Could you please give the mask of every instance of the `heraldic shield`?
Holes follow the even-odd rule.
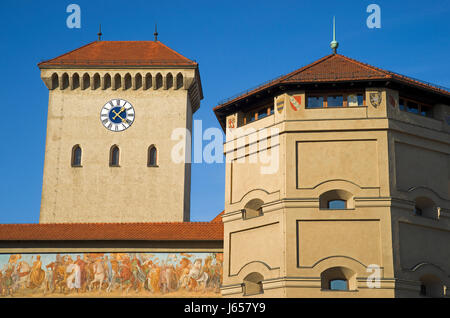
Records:
[[[382,95],[380,91],[377,92],[369,94],[370,101],[372,106],[377,107],[381,104],[382,100]]]

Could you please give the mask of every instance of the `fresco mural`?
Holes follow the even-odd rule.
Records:
[[[92,253],[0,254],[0,297],[128,297],[220,297],[220,286],[222,282],[222,275],[223,253],[140,253]]]

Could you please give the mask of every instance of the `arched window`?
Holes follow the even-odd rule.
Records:
[[[91,86],[92,89],[96,89],[99,88],[101,83],[100,82],[100,76],[97,72],[96,74],[94,74],[93,78],[93,82]]]
[[[51,77],[51,89],[54,89],[58,87],[59,83],[59,78],[57,73],[53,73]]]
[[[62,75],[60,89],[65,89],[69,87],[69,77],[67,73],[65,73]]]
[[[90,87],[90,77],[88,73],[85,73],[82,78],[82,89],[88,89],[86,88]]]
[[[445,293],[444,294],[445,288],[440,279],[434,275],[428,274],[421,277],[420,280],[421,285],[420,290],[420,295],[426,297],[444,297]]]
[[[115,145],[111,147],[110,154],[110,166],[113,167],[117,167],[119,166],[119,162],[120,152],[119,147],[116,145]]]
[[[417,197],[415,200],[414,214],[418,216],[420,216],[437,219],[438,217],[437,207],[435,203],[429,198],[425,197]]]
[[[180,73],[178,73],[176,77],[176,89],[178,89],[182,88],[183,84],[183,75]]]
[[[104,79],[104,83],[102,89],[106,89],[111,87],[111,78],[110,74],[106,73],[108,74],[105,74]]]
[[[339,189],[331,190],[324,193],[320,195],[319,200],[319,209],[352,209],[354,206],[353,200],[353,196],[350,192]]]
[[[81,163],[82,151],[81,147],[79,145],[75,145],[72,149],[72,158],[71,163],[72,167],[81,167]]]
[[[166,76],[166,89],[169,89],[173,87],[173,77],[171,73],[168,73]]]
[[[341,291],[356,290],[356,277],[355,273],[351,270],[347,268],[343,267],[333,267],[326,270],[321,273],[321,288],[324,290],[336,290]]]
[[[114,77],[114,81],[112,89],[113,88],[115,90],[121,87],[121,78],[120,74],[117,73]]]
[[[155,146],[153,145],[151,145],[148,149],[148,166],[151,167],[156,167],[157,165],[157,150]]]
[[[130,89],[132,86],[132,79],[130,74],[128,73],[127,73],[124,78],[124,83],[123,87],[124,91],[126,89]]]
[[[72,76],[72,84],[71,89],[75,89],[80,87],[80,78],[78,74],[79,73],[74,73]]]
[[[134,89],[138,89],[142,87],[142,75],[139,73],[138,72],[135,76],[135,80]]]
[[[163,83],[163,78],[161,74],[159,73],[158,73],[155,78],[154,89],[158,89],[162,87]]]
[[[143,88],[146,89],[148,89],[152,87],[152,75],[149,73],[148,72],[145,76],[145,83]]]
[[[248,296],[252,295],[261,294],[263,293],[263,286],[262,282],[264,278],[260,273],[254,272],[249,274],[244,278],[243,283],[243,292],[244,296]]]
[[[264,203],[262,200],[258,199],[252,199],[245,205],[244,210],[244,219],[248,219],[260,216],[262,216],[262,206]]]

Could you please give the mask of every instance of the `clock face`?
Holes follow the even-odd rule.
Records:
[[[133,124],[135,116],[135,112],[133,107],[130,103],[125,100],[121,99],[114,99],[107,102],[102,108],[100,115],[100,119],[105,128],[117,132],[122,131],[128,128]]]

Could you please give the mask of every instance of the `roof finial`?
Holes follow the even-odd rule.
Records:
[[[98,41],[101,41],[102,32],[101,31],[101,23],[99,26],[99,33],[97,34],[98,36]]]
[[[155,32],[154,34],[155,40],[156,43],[158,35],[157,29],[157,25],[155,22]]]
[[[333,51],[333,54],[335,54],[337,53],[337,49],[339,45],[339,44],[336,40],[335,23],[335,17],[333,17],[333,40],[330,44],[331,47]]]

